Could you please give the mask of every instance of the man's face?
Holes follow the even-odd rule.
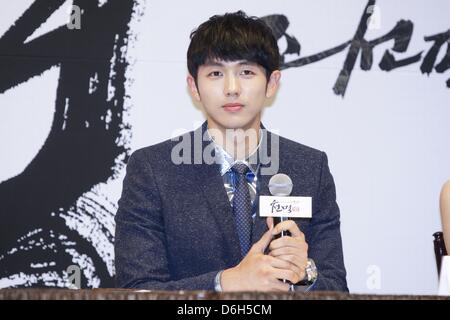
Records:
[[[265,69],[258,64],[246,61],[238,61],[228,62],[218,60],[211,61],[199,67],[197,77],[197,87],[192,76],[188,76],[188,83],[194,98],[201,102],[207,117],[209,128],[218,129],[222,131],[225,129],[259,129],[261,113],[267,98],[271,98],[275,93],[277,89],[280,75],[280,71],[274,71],[268,82],[266,76]]]

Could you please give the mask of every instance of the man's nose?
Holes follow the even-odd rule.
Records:
[[[234,75],[229,75],[225,77],[224,92],[224,93],[227,97],[230,96],[239,96],[240,94],[240,86],[239,79]]]

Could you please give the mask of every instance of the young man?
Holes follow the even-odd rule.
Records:
[[[335,186],[328,167],[326,154],[266,131],[261,122],[261,114],[267,100],[275,96],[280,80],[278,45],[270,29],[259,19],[247,16],[240,12],[212,17],[191,34],[191,42],[187,53],[189,74],[187,80],[192,95],[203,107],[207,120],[199,129],[174,139],[136,151],[130,157],[116,219],[116,241],[115,245],[117,285],[121,287],[168,290],[267,291],[287,291],[293,288],[303,290],[334,290],[347,291],[340,232],[340,217],[335,195]],[[312,218],[284,221],[274,226],[272,218],[261,218],[258,211],[258,196],[269,195],[268,182],[274,173],[286,173],[293,181],[292,196],[312,196]],[[288,231],[290,236],[274,239],[282,231]]]

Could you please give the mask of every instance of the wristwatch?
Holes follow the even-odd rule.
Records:
[[[305,269],[305,275],[304,279],[303,279],[294,285],[308,286],[312,285],[316,280],[318,276],[318,273],[317,268],[313,260],[314,259],[308,258],[307,265]]]

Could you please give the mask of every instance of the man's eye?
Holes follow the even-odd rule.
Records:
[[[217,77],[221,76],[221,72],[219,71],[215,71],[211,72],[207,75],[213,77]]]
[[[246,76],[255,75],[255,73],[251,70],[244,70],[243,69],[242,74]]]

